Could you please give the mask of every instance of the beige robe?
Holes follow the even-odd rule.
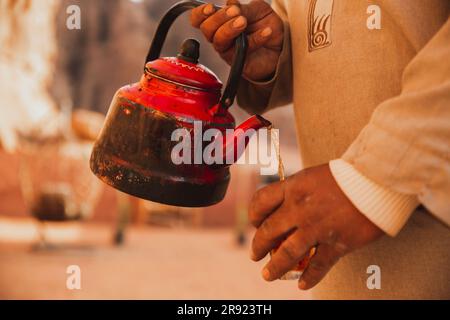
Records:
[[[404,1],[388,0],[366,1],[320,0],[275,0],[273,7],[285,22],[285,41],[275,77],[264,83],[245,80],[241,83],[238,100],[242,107],[252,113],[262,113],[266,110],[293,102],[295,111],[299,145],[303,162],[308,167],[326,163],[333,159],[342,158],[353,165],[358,171],[379,184],[401,193],[415,195],[428,210],[418,210],[396,238],[385,238],[342,259],[313,292],[316,298],[450,298],[450,230],[447,226],[450,222],[450,0],[412,0]],[[369,275],[365,272],[370,264],[381,267],[381,290],[369,290],[365,284]],[[381,18],[379,29],[374,17],[379,11]]]

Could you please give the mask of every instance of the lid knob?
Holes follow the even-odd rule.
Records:
[[[199,56],[200,44],[197,40],[193,39],[188,39],[183,42],[183,43],[177,56],[178,58],[191,63],[197,64],[198,62]]]

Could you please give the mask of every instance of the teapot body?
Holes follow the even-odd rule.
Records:
[[[220,113],[210,111],[220,100],[220,91],[207,91],[180,85],[174,82],[164,81],[150,74],[144,74],[140,82],[120,88],[115,95],[109,109],[105,124],[94,146],[90,162],[92,171],[102,180],[113,187],[127,193],[144,199],[176,206],[196,207],[213,205],[223,199],[229,183],[230,175],[228,166],[216,166],[203,163],[173,163],[172,152],[180,141],[172,138],[175,131],[181,129],[190,135],[191,143],[195,140],[194,134],[195,122],[201,123],[203,131],[212,128],[220,130],[225,136],[225,130],[235,128],[235,120],[227,110]],[[191,155],[194,155],[195,143],[190,144]],[[202,152],[208,142],[202,142]]]
[[[216,204],[224,198],[230,179],[229,165],[222,160],[220,165],[208,161],[219,156],[214,150],[205,162],[203,156],[212,141],[204,141],[202,132],[215,128],[212,139],[223,155],[229,155],[234,162],[240,154],[235,148],[228,154],[228,145],[233,146],[242,136],[245,142],[246,131],[270,126],[270,122],[256,115],[246,121],[230,134],[227,129],[235,129],[235,122],[228,110],[232,105],[235,98],[245,62],[248,45],[247,37],[244,33],[235,39],[235,53],[227,83],[222,94],[222,84],[213,72],[199,63],[199,43],[194,39],[187,39],[182,45],[177,57],[160,57],[161,50],[169,30],[174,22],[183,12],[203,5],[204,1],[187,0],[174,4],[160,21],[145,61],[144,74],[139,82],[119,89],[115,95],[109,109],[105,124],[95,144],[91,155],[90,166],[94,174],[109,185],[126,193],[145,199],[170,205],[190,207],[201,207]],[[173,157],[174,151],[179,144],[184,142],[183,136],[192,142],[182,148],[183,158],[191,161],[174,161]],[[172,138],[182,131],[181,141]],[[197,131],[199,123],[201,133]],[[186,151],[191,153],[186,157]]]

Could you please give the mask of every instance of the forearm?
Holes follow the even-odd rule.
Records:
[[[369,123],[342,157],[359,172],[373,181],[393,191],[404,194],[416,195],[419,201],[429,210],[443,221],[450,225],[450,79],[450,19],[426,46],[412,61],[404,71],[402,93],[398,96],[386,101],[378,106]]]

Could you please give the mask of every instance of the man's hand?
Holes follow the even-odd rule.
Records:
[[[238,0],[228,0],[225,7],[217,11],[212,4],[207,4],[197,8],[192,11],[191,20],[192,25],[202,31],[208,41],[213,43],[215,49],[228,64],[231,64],[234,56],[234,41],[244,30],[248,35],[249,47],[246,64],[244,70],[244,75],[248,78],[256,81],[265,80],[271,77],[275,72],[281,51],[283,42],[283,23],[279,16],[273,11],[269,4],[262,0],[254,0],[247,4],[241,5]]]
[[[265,266],[262,273],[264,278],[269,281],[278,279],[298,264],[309,252],[310,248],[316,246],[317,250],[299,282],[299,288],[305,290],[314,287],[327,273],[340,257],[375,240],[385,233],[366,218],[348,199],[336,183],[327,164],[302,171],[290,177],[285,181],[272,184],[258,191],[254,196],[250,205],[249,214],[250,221],[257,229],[252,246],[252,259],[258,261],[265,257],[268,253],[282,242],[281,246],[272,257],[270,262]]]

